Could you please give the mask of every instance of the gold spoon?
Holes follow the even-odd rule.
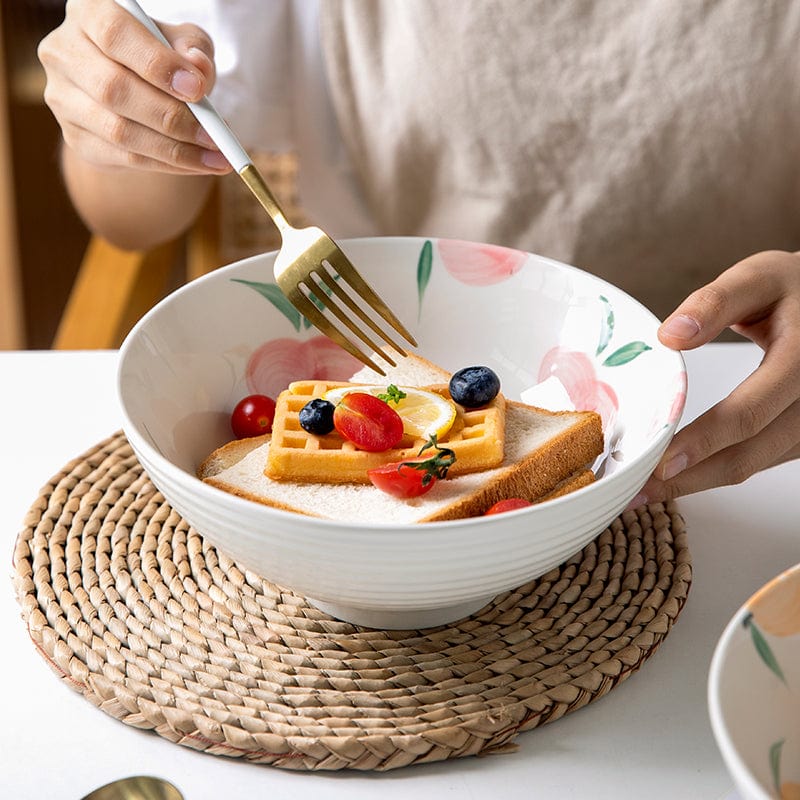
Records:
[[[174,785],[162,779],[148,776],[134,776],[115,781],[102,786],[85,796],[82,800],[184,800],[183,796]]]

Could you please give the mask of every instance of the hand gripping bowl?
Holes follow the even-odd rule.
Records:
[[[800,563],[774,578],[749,598],[730,620],[716,646],[709,671],[708,700],[712,728],[721,754],[743,800],[768,800],[800,797]]]
[[[373,238],[345,241],[342,248],[417,337],[419,354],[450,371],[474,364],[487,364],[500,376],[505,396],[518,400],[522,391],[556,375],[576,408],[597,410],[603,418],[607,446],[596,483],[565,497],[519,511],[464,520],[411,525],[345,523],[291,514],[229,495],[196,479],[196,468],[213,449],[232,438],[228,416],[239,399],[256,390],[274,397],[291,379],[349,377],[360,365],[315,331],[284,300],[271,280],[274,253],[256,256],[218,270],[175,291],[141,319],[122,345],[118,381],[126,435],[149,477],[173,507],[212,544],[251,571],[302,596],[339,619],[372,627],[412,629],[448,623],[474,612],[498,594],[540,576],[583,548],[619,514],[642,487],[675,432],[685,399],[686,375],[682,357],[657,343],[657,318],[621,290],[577,269],[538,256],[504,248],[451,240],[412,238]]]

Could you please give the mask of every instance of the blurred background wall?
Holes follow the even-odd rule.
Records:
[[[63,19],[65,0],[0,0],[0,50],[2,73],[0,80],[0,349],[49,349],[89,237],[86,230],[73,210],[62,185],[58,162],[59,129],[42,99],[44,77],[35,52],[40,39]]]

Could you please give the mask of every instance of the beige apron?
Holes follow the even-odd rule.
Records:
[[[625,288],[663,317],[689,292],[748,254],[768,248],[800,250],[800,2],[788,0],[335,0],[322,0],[321,33],[330,87],[340,129],[382,233],[464,238],[520,247],[580,266]]]

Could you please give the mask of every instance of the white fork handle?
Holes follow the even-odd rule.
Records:
[[[208,134],[237,173],[241,172],[252,160],[242,146],[235,135],[224,121],[208,98],[204,97],[199,102],[187,102],[186,104]],[[131,14],[151,32],[159,41],[168,46],[171,46],[160,30],[144,11],[136,0],[115,0],[119,5]]]

